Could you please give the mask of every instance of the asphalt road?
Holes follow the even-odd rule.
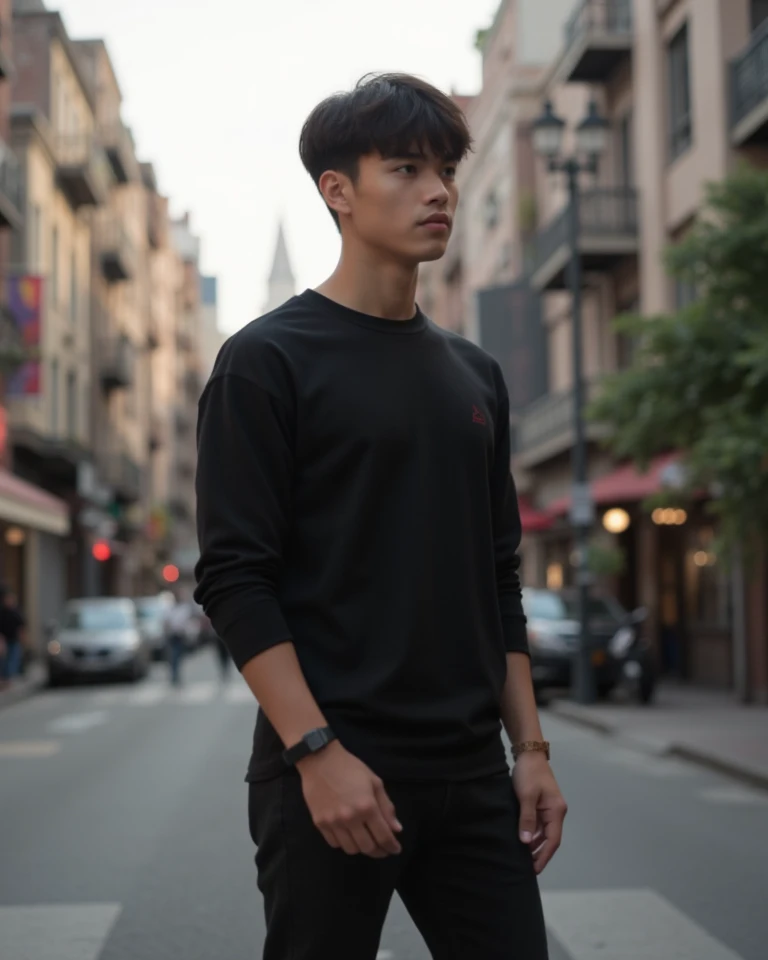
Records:
[[[50,690],[0,712],[0,959],[5,960],[254,960],[260,956],[264,925],[246,823],[246,786],[242,783],[256,707],[238,676],[223,688],[216,678],[212,656],[205,651],[187,664],[187,682],[181,691],[170,690],[161,667],[144,684]],[[565,845],[541,879],[554,960],[765,960],[768,955],[768,796],[694,767],[621,749],[609,740],[545,716],[546,730],[554,745],[553,763],[570,804]],[[395,901],[382,938],[380,960],[428,960],[428,954],[402,906]]]

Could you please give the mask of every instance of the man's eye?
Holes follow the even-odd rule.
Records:
[[[456,166],[447,166],[444,171],[444,175],[452,180],[456,175],[457,170]]]
[[[416,166],[413,164],[406,164],[397,168],[397,173],[402,171],[408,173],[412,173],[416,172]]]

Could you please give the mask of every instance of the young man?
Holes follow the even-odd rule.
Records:
[[[414,304],[418,266],[445,253],[457,202],[456,168],[471,143],[465,120],[453,101],[412,76],[384,75],[363,79],[353,91],[323,101],[309,116],[301,136],[300,154],[342,234],[341,260],[330,278],[240,331],[224,346],[200,403],[198,507],[201,550],[197,596],[260,704],[248,774],[250,826],[267,920],[264,960],[374,960],[390,899],[397,890],[436,960],[545,960],[547,948],[536,876],[559,846],[565,805],[550,768],[535,705],[518,573],[521,526],[510,466],[508,398],[498,364],[472,343],[435,327]],[[519,757],[511,779],[501,734],[502,722]]]

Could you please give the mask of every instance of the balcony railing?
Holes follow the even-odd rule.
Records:
[[[574,441],[574,399],[572,390],[546,395],[533,403],[523,411],[517,430],[518,452],[524,466],[531,467],[543,462],[570,449]],[[598,424],[588,421],[586,426],[588,439],[599,439],[606,431]],[[600,385],[599,379],[587,383],[585,392],[587,403],[597,395]]]
[[[58,181],[73,208],[77,209],[83,206],[99,206],[105,202],[112,181],[112,177],[104,151],[90,134],[60,135],[56,142],[57,168]]]
[[[564,47],[558,71],[559,78],[565,82],[583,82],[598,83],[605,82],[620,63],[631,55],[633,32],[631,0],[578,0],[577,6],[565,26]]]
[[[102,341],[100,353],[101,359],[101,379],[104,390],[109,392],[115,389],[126,389],[132,386],[134,381],[134,373],[135,353],[133,345],[127,337],[121,335],[115,337],[107,338]]]
[[[160,197],[154,191],[148,191],[147,196],[147,228],[149,245],[153,249],[158,249],[162,247],[167,239],[167,223],[164,206]]]
[[[581,193],[579,204],[578,249],[585,270],[604,270],[613,268],[617,260],[637,253],[638,239],[638,198],[635,188],[619,187],[615,188],[598,188]],[[566,282],[565,271],[572,252],[569,248],[569,227],[570,206],[566,205],[537,235],[534,241],[531,260],[532,286],[539,290],[564,288]]]
[[[138,175],[138,170],[133,140],[129,132],[123,123],[119,121],[106,127],[101,131],[100,138],[115,179],[119,183],[127,183]]]
[[[0,226],[8,226],[12,228],[20,228],[22,221],[22,185],[20,165],[16,156],[8,145],[0,140]]]
[[[107,452],[103,466],[104,480],[113,488],[118,499],[124,502],[135,502],[141,498],[143,473],[141,466],[124,450],[119,449]]]
[[[733,140],[738,146],[751,142],[768,142],[768,20],[753,34],[747,47],[731,64],[731,119]]]
[[[137,257],[135,247],[124,226],[116,216],[111,215],[98,220],[95,232],[97,248],[104,277],[111,282],[117,282],[131,279],[135,276],[137,265]]]

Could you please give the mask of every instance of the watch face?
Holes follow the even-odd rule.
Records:
[[[323,747],[327,742],[327,737],[324,730],[320,729],[311,731],[306,737],[305,741],[310,750],[314,752]]]

